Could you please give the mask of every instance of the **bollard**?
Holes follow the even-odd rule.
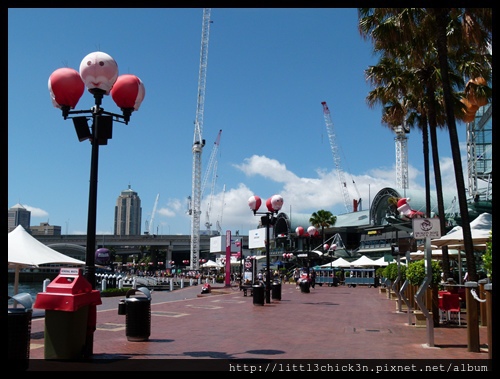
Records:
[[[193,282],[194,282],[192,278],[190,278],[190,279],[189,283],[190,281],[190,286],[193,286]]]
[[[41,292],[46,292],[47,286],[50,284],[51,280],[47,278],[43,281],[43,291]]]
[[[477,289],[477,282],[465,282],[466,296],[466,307],[467,329],[468,351],[471,352],[480,352],[479,336],[478,309],[479,307],[477,302],[474,298],[471,292],[471,289]]]
[[[487,320],[486,307],[486,303],[484,302],[480,302],[479,306],[480,316],[480,325],[484,327],[486,327],[488,322]],[[488,279],[482,279],[478,281],[479,287],[479,291],[478,295],[480,299],[485,299],[486,297],[484,289],[484,285],[488,283]]]
[[[493,346],[492,329],[492,283],[488,283],[484,285],[484,288],[486,292],[486,303],[487,323],[488,353],[489,359],[492,359]]]
[[[107,282],[104,278],[101,282],[101,291],[105,291],[107,287]]]
[[[173,291],[173,280],[171,277],[170,282],[170,291]]]

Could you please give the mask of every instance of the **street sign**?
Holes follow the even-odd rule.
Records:
[[[422,239],[426,238],[435,239],[441,237],[440,222],[439,218],[416,218],[412,220],[413,234],[414,239]]]

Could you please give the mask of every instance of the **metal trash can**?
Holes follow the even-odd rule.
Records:
[[[281,300],[281,282],[277,280],[274,280],[271,287],[271,295],[272,299],[277,300]]]
[[[299,282],[299,286],[302,293],[310,293],[310,283],[308,279],[301,279]]]
[[[141,288],[129,290],[126,294],[126,299],[121,299],[118,308],[118,314],[122,315],[126,315],[126,334],[128,341],[132,341],[136,342],[148,340],[151,332],[151,294],[148,288],[142,286]],[[146,296],[135,297],[131,297],[138,291]]]
[[[31,331],[32,309],[33,300],[29,293],[21,293],[7,298],[15,300],[25,308],[8,308],[8,359],[9,367],[13,367],[17,371],[23,371],[28,369],[29,365]]]
[[[265,289],[263,284],[259,283],[252,286],[253,290],[253,304],[255,305],[259,305],[263,306],[264,304],[264,289]]]

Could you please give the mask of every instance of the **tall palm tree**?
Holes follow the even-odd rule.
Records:
[[[470,280],[477,281],[478,279],[474,255],[465,184],[463,173],[460,150],[455,118],[454,102],[452,92],[452,85],[449,75],[449,61],[448,48],[457,49],[463,46],[469,46],[474,48],[479,52],[487,51],[492,39],[492,8],[429,8],[428,10],[435,27],[432,31],[434,36],[437,49],[438,60],[441,71],[443,94],[450,140],[452,156],[455,169],[455,174],[459,207],[462,220],[462,228],[466,257],[467,269]],[[481,70],[481,77],[489,76],[487,71]]]
[[[321,228],[321,232],[323,245],[325,241],[325,233],[324,229],[329,227],[334,226],[337,220],[337,217],[333,215],[330,211],[323,210],[319,210],[316,212],[312,213],[311,217],[310,217],[309,221],[313,226],[317,228]]]
[[[481,25],[486,30],[491,30],[491,18],[488,23],[488,13],[491,17],[491,12],[474,9],[463,12],[454,8],[449,13],[453,15],[446,31],[453,42],[451,50],[453,54],[447,56],[445,63],[451,62],[452,64],[445,66],[436,58],[443,54],[443,49],[436,51],[436,18],[432,14],[442,15],[443,11],[429,10],[422,8],[360,8],[358,13],[360,17],[359,27],[362,37],[371,37],[376,52],[382,52],[383,56],[398,60],[409,70],[413,70],[417,77],[417,86],[408,83],[404,85],[398,81],[391,80],[406,91],[403,97],[408,98],[411,89],[416,98],[423,98],[424,108],[418,109],[422,116],[429,120],[436,184],[438,195],[438,211],[443,232],[445,223],[441,181],[437,145],[436,126],[445,124],[437,109],[436,88],[460,88],[464,80],[457,76],[457,72],[466,73],[475,78],[480,74],[488,76],[488,56],[480,49],[470,48],[461,37],[461,33],[450,33],[456,30],[468,30],[468,35],[475,41],[488,41],[488,32],[484,33],[471,27]],[[465,186],[460,159],[457,165],[454,158],[458,194],[463,193],[466,205]],[[454,148],[460,157],[454,118],[450,135],[453,155]],[[447,123],[450,124],[448,102],[458,102],[454,97],[451,89],[444,97]],[[475,263],[472,254],[467,257],[469,273],[475,273]],[[444,272],[449,273],[449,263],[446,248],[444,252]],[[465,27],[461,29],[458,19],[463,13],[465,14],[463,18]],[[430,203],[430,191],[426,184],[426,204]],[[427,154],[425,150],[427,136],[424,136],[424,160]],[[447,85],[441,78],[447,78]],[[447,41],[446,36],[443,32],[445,44]],[[427,216],[431,212],[427,208]],[[427,126],[427,122],[420,124]],[[469,214],[465,206],[465,213]]]

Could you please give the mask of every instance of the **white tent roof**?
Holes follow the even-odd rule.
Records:
[[[222,266],[216,262],[212,260],[208,260],[208,261],[204,263],[199,267],[206,268],[219,268]]]
[[[8,268],[15,268],[14,291],[14,295],[18,294],[19,274],[20,267],[37,267],[42,264],[48,264],[55,263],[73,265],[85,265],[85,262],[68,256],[50,248],[37,240],[19,224],[15,229],[8,234]]]
[[[85,262],[71,257],[54,250],[40,242],[32,236],[19,224],[12,232],[8,233],[8,263],[9,267],[37,267],[41,264],[48,264],[55,263],[77,265],[85,265]]]
[[[419,251],[415,252],[411,252],[410,255],[411,259],[414,260],[424,259],[425,255],[425,251]],[[440,249],[434,249],[433,251],[432,249],[432,254],[431,258],[434,259],[438,259],[442,258],[442,250]],[[453,249],[449,249],[448,254],[451,259],[458,259],[458,256],[459,250]],[[465,253],[463,251],[460,256],[465,257]]]
[[[351,261],[351,265],[357,267],[374,266],[375,264],[373,260],[364,255],[361,256],[361,257],[352,262]]]
[[[350,267],[351,265],[351,263],[343,258],[340,257],[331,263],[327,263],[320,266],[321,267]]]
[[[470,223],[472,238],[474,245],[486,243],[490,236],[490,232],[492,229],[492,215],[488,213],[483,213]],[[439,247],[447,245],[452,245],[457,248],[464,244],[462,227],[458,226],[453,229],[447,234],[438,239],[431,240],[431,244]]]
[[[373,265],[380,266],[386,266],[390,263],[386,261],[385,261],[384,257],[381,257],[373,261]]]

